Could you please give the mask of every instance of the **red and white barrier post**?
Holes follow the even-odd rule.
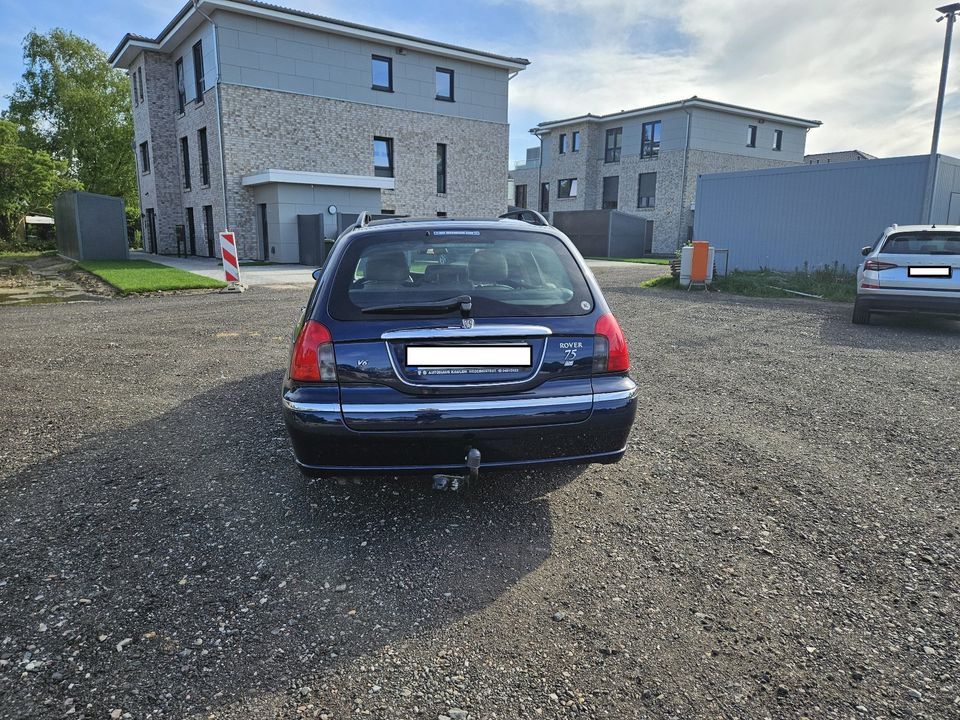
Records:
[[[225,277],[228,287],[224,289],[224,292],[241,292],[245,289],[240,280],[240,273],[234,233],[229,231],[219,233],[221,253]]]

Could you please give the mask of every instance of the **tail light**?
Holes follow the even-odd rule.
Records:
[[[864,263],[864,270],[879,271],[890,269],[898,267],[898,264],[874,260],[869,260]]]
[[[290,366],[290,378],[295,381],[308,382],[335,382],[337,378],[334,348],[330,331],[322,324],[312,320],[307,320],[302,327],[294,346]]]
[[[593,371],[596,373],[625,371],[629,369],[629,351],[625,337],[616,319],[612,313],[606,313],[599,318],[595,326],[595,333]]]

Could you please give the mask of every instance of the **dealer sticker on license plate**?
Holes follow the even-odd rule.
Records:
[[[948,278],[952,277],[952,266],[924,266],[918,267],[912,266],[908,268],[908,277]]]
[[[527,345],[490,345],[468,346],[407,346],[406,351],[406,366],[411,367],[478,368],[519,367],[530,367],[532,363],[532,354],[531,347]]]

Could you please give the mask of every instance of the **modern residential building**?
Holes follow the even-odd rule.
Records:
[[[333,237],[347,218],[363,210],[395,214],[491,216],[506,210],[504,183],[508,158],[508,81],[529,61],[400,34],[250,0],[199,0],[188,2],[156,38],[127,34],[109,59],[130,76],[145,247],[155,252],[175,252],[177,227],[182,225],[188,253],[219,255],[217,233],[227,227],[236,233],[241,257],[297,262],[299,258],[298,216],[321,214],[323,235]]]
[[[647,250],[657,253],[671,252],[692,237],[697,176],[701,174],[755,169],[803,163],[807,130],[820,126],[820,122],[693,97],[688,99],[600,116],[589,114],[564,120],[544,122],[531,130],[541,144],[528,152],[527,161],[510,171],[516,205],[546,212],[619,210],[647,219],[647,237],[652,239]]]
[[[804,162],[807,164],[824,164],[877,159],[876,156],[854,149],[852,150],[810,154],[804,156]]]

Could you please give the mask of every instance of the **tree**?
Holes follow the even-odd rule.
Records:
[[[135,158],[132,150],[133,132],[129,87],[125,74],[111,67],[104,52],[91,42],[62,29],[55,29],[46,34],[28,33],[23,44],[26,71],[12,93],[5,117],[20,126],[22,143],[32,150],[45,152],[54,159],[66,162],[69,175],[88,191],[123,197],[129,209],[138,207]]]
[[[23,216],[30,213],[50,214],[54,199],[59,193],[72,188],[79,188],[79,183],[69,178],[65,161],[51,158],[49,154],[41,150],[32,150],[21,144],[17,126],[13,123],[0,118],[0,240],[8,241],[12,238],[15,228]]]

